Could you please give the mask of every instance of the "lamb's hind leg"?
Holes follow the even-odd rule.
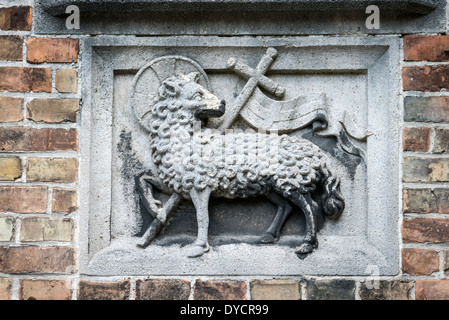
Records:
[[[188,257],[197,257],[202,255],[209,250],[208,237],[209,215],[208,207],[211,191],[207,187],[204,191],[199,191],[194,188],[190,193],[191,198],[196,210],[197,221],[198,229],[198,233],[196,241],[191,245],[189,246]]]
[[[302,244],[295,251],[298,255],[302,255],[310,253],[316,248],[318,247],[317,234],[317,218],[319,210],[319,206],[312,198],[310,194],[294,193],[290,198],[291,201],[302,209],[305,215],[306,221],[306,235]]]
[[[260,243],[273,243],[279,239],[281,229],[292,210],[292,208],[286,199],[282,197],[278,194],[274,192],[269,193],[266,198],[275,205],[277,206],[277,212],[275,217],[272,223],[266,232],[262,236],[259,240]]]

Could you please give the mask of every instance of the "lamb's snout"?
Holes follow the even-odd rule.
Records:
[[[226,104],[225,100],[222,100],[220,101],[219,112],[221,112],[221,116],[220,114],[219,117],[223,116],[225,114],[226,108]]]
[[[198,119],[204,119],[210,117],[218,117],[216,118],[223,116],[226,110],[226,102],[223,100],[221,100],[219,106],[218,104],[218,108],[204,108],[200,109],[195,112],[195,117]]]

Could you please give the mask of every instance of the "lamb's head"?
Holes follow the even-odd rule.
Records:
[[[199,77],[199,73],[193,72],[187,75],[182,75],[174,76],[164,80],[158,91],[158,97],[159,101],[171,101],[168,105],[172,112],[180,112],[189,118],[199,120],[203,120],[210,117],[221,117],[225,112],[225,102],[220,100],[206,89],[198,83]]]

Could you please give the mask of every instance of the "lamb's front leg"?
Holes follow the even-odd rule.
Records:
[[[202,255],[209,250],[208,237],[209,215],[208,208],[211,191],[208,187],[202,191],[199,191],[193,188],[190,193],[191,198],[196,210],[197,221],[198,229],[198,233],[196,241],[191,245],[189,246],[188,257],[198,257]]]

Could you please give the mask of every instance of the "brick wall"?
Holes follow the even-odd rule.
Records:
[[[74,281],[77,270],[75,238],[77,214],[78,148],[78,115],[80,104],[77,79],[79,39],[32,36],[32,7],[28,6],[0,7],[0,299],[72,299]]]
[[[78,190],[78,166],[79,162],[78,137],[80,131],[79,112],[83,102],[78,88],[79,38],[66,36],[35,36],[32,31],[32,6],[0,7],[0,299],[295,299],[449,299],[449,157],[449,36],[443,35],[404,36],[403,89],[403,177],[403,214],[401,220],[401,272],[398,276],[367,279],[360,277],[282,277],[278,279],[265,278],[191,277],[167,278],[137,277],[91,278],[78,275],[77,265],[77,228],[79,195]]]
[[[404,101],[403,146],[403,193],[402,250],[402,273],[414,280],[415,292],[415,299],[449,299],[449,283],[448,279],[449,263],[449,219],[447,215],[449,211],[449,159],[447,155],[449,148],[449,96],[447,92],[449,81],[449,35],[435,35],[427,36],[404,36],[404,56],[403,79]]]

